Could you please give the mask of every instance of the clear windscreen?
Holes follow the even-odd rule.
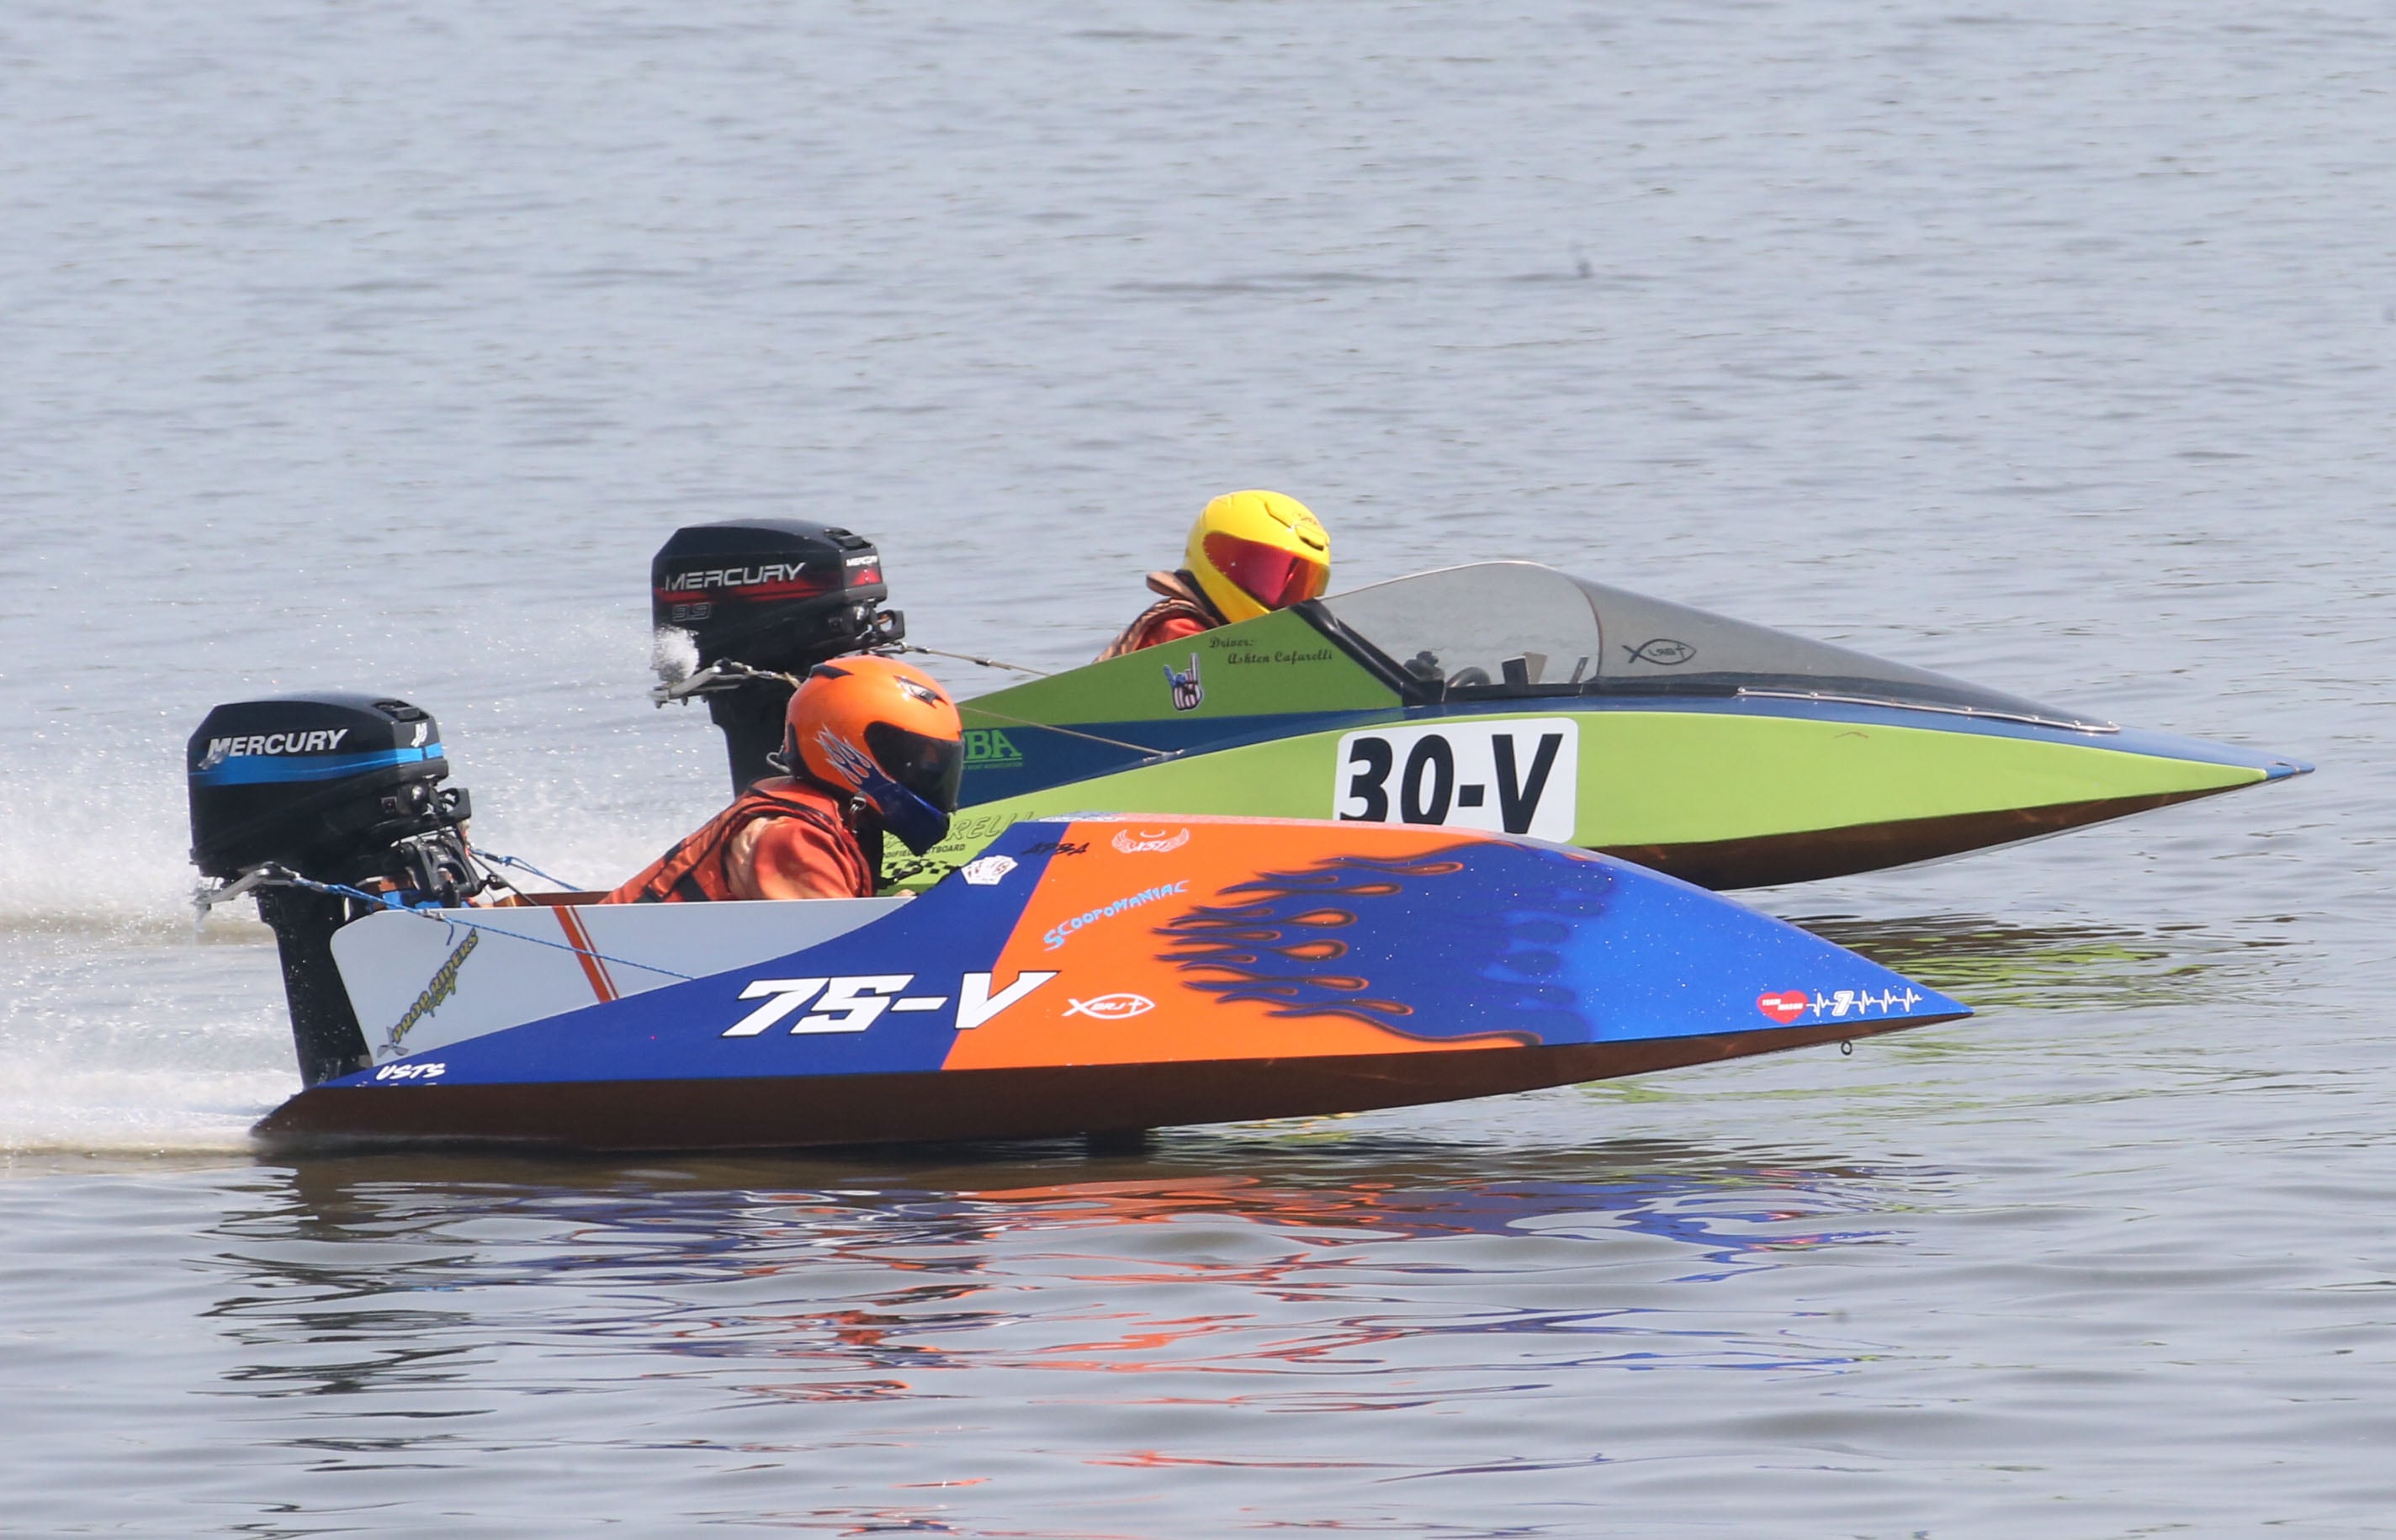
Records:
[[[1404,679],[1417,700],[1599,695],[1789,696],[1932,707],[2087,728],[2111,724],[1855,651],[1574,578],[1536,564],[1502,561],[1425,573],[1330,597],[1314,605],[1371,664]]]

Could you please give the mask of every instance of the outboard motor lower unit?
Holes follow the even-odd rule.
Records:
[[[661,674],[684,676],[727,662],[799,677],[828,658],[904,638],[903,616],[882,607],[888,597],[878,550],[872,542],[843,528],[797,520],[743,520],[683,527],[670,538],[652,561],[652,610]],[[712,718],[725,737],[735,793],[775,771],[765,759],[780,746],[791,686],[779,681],[730,678],[704,687]]]
[[[194,863],[206,876],[230,884],[252,876],[301,878],[420,902],[455,905],[483,888],[467,853],[463,827],[472,811],[466,791],[439,786],[449,771],[433,716],[406,701],[365,695],[327,694],[247,701],[214,708],[190,740],[186,757]],[[372,1060],[329,949],[332,933],[370,908],[363,901],[270,881],[255,889],[262,917],[276,934],[302,1075],[307,1084],[369,1067]]]

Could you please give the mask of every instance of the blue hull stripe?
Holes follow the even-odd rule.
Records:
[[[243,755],[228,757],[218,764],[192,772],[191,782],[204,786],[229,786],[330,780],[372,770],[445,758],[440,747],[435,745],[425,748],[405,748],[337,755]]]
[[[965,806],[1136,768],[1149,757],[1091,739],[1118,739],[1177,754],[1202,754],[1307,734],[1494,714],[1600,715],[1604,713],[1649,711],[1822,721],[2029,740],[2255,770],[2274,780],[2310,769],[2301,762],[2229,745],[2129,728],[2102,732],[1897,705],[1767,697],[1524,697],[1420,707],[1168,722],[1062,724],[1065,733],[1031,724],[1007,724],[1004,729],[1018,747],[1032,749],[1037,763],[1001,767],[968,764],[960,802]]]

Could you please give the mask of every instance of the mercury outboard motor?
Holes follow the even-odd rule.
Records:
[[[712,719],[725,737],[734,792],[777,772],[766,758],[780,747],[791,684],[728,672],[710,678],[708,671],[725,664],[800,678],[832,657],[898,642],[904,637],[904,616],[882,607],[888,597],[878,550],[872,542],[844,528],[798,520],[742,520],[683,527],[670,538],[652,561],[653,623],[658,632],[659,699],[705,695]]]
[[[263,920],[275,933],[302,1077],[307,1085],[371,1067],[371,1055],[329,949],[332,933],[374,907],[359,900],[274,882],[286,875],[392,896],[403,902],[452,907],[484,888],[467,853],[463,828],[472,809],[466,791],[439,786],[450,772],[433,716],[403,699],[326,693],[218,705],[189,741],[186,760],[194,863],[206,876],[230,885],[250,882]]]

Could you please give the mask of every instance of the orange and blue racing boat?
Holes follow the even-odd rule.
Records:
[[[1479,1096],[1683,1067],[1955,1019],[1965,1006],[1827,941],[1682,882],[1563,844],[1474,829],[1206,816],[1018,819],[924,891],[859,900],[610,906],[576,894],[501,906],[466,902],[481,885],[435,724],[398,699],[325,695],[219,707],[190,744],[194,856],[221,896],[251,892],[277,936],[305,1087],[258,1125],[270,1142],[441,1141],[606,1149],[699,1149],[1119,1135],[1163,1126],[1341,1112]]]

